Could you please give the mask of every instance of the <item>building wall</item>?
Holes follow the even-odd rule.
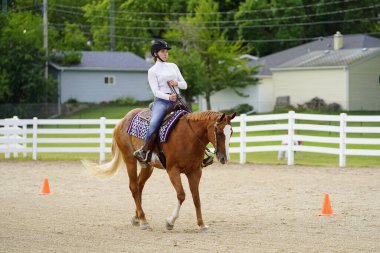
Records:
[[[363,62],[359,62],[354,64],[349,67],[349,110],[375,110],[380,111],[380,55],[377,55]]]
[[[257,111],[259,113],[265,113],[270,112],[274,110],[275,103],[274,90],[273,80],[272,76],[267,76],[265,77],[261,77],[260,80],[258,87],[259,90],[258,95],[258,102],[259,100]]]
[[[307,102],[316,97],[323,99],[327,104],[332,103],[337,103],[341,105],[343,109],[347,109],[347,94],[346,90],[347,82],[347,71],[343,68],[335,69],[305,69],[283,70],[272,70],[274,87],[274,98],[281,96],[290,96],[290,103],[294,106]]]
[[[248,97],[242,97],[238,95],[231,89],[225,89],[216,93],[211,96],[211,109],[215,111],[225,110],[230,109],[238,105],[243,104],[248,104],[253,106],[255,112],[262,113],[272,111],[274,107],[273,92],[273,88],[272,81],[271,77],[262,77],[257,85],[252,85],[245,88],[240,91]],[[207,110],[206,100],[201,97],[200,100],[200,110],[203,111]]]
[[[120,98],[131,97],[137,100],[149,100],[153,98],[147,79],[147,71],[136,72],[138,71],[131,72],[123,71],[76,71],[66,70],[61,73],[60,85],[61,87],[60,94],[61,92],[61,104],[72,98],[77,100],[80,102],[97,102],[108,101]],[[113,76],[115,81],[115,85],[108,85],[104,83],[104,78],[107,76]]]

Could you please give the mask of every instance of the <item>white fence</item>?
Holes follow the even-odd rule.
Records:
[[[15,118],[0,120],[0,153],[5,153],[6,158],[10,157],[11,153],[17,154],[18,152],[27,153],[32,153],[32,158],[36,161],[38,153],[99,153],[100,160],[105,160],[105,154],[111,152],[111,148],[106,146],[107,143],[112,143],[112,136],[113,128],[120,120],[107,119],[103,117],[99,119],[39,119],[35,118],[31,119],[21,119]]]
[[[337,115],[327,115],[301,114],[290,111],[289,113],[280,114],[247,116],[243,114],[235,118],[233,122],[239,125],[233,127],[235,135],[240,136],[231,138],[231,144],[230,153],[238,153],[240,157],[240,163],[246,163],[246,154],[252,152],[283,151],[287,152],[287,165],[294,165],[294,152],[298,151],[334,154],[339,155],[339,166],[346,167],[346,156],[350,155],[365,156],[380,156],[380,149],[350,149],[346,146],[350,144],[369,145],[380,145],[380,116],[349,116],[344,113]],[[120,120],[102,118],[98,119],[16,119],[18,118],[0,120],[0,153],[5,153],[6,159],[12,153],[17,156],[16,153],[32,153],[32,158],[37,159],[37,153],[51,153],[55,152],[64,153],[98,153],[100,160],[105,160],[105,154],[111,152],[112,133],[114,125]],[[293,145],[297,141],[313,143],[326,143],[335,145],[337,147],[326,147],[307,145]],[[324,136],[308,134],[315,131],[319,133],[324,132],[334,136]],[[260,132],[266,132],[273,131],[273,135],[260,136]],[[365,124],[373,124],[377,126],[361,126]],[[319,123],[327,121],[329,125]],[[358,136],[348,137],[349,134]],[[353,126],[358,122],[362,124]],[[88,135],[90,137],[82,137]]]

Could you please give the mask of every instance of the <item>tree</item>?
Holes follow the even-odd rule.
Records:
[[[85,17],[88,23],[91,24],[91,30],[93,42],[93,49],[98,50],[109,50],[111,34],[110,26],[111,14],[112,13],[114,21],[116,48],[117,51],[131,51],[143,57],[149,49],[150,43],[153,38],[161,38],[168,27],[167,23],[177,19],[177,15],[170,15],[173,13],[184,12],[186,9],[186,0],[164,0],[160,1],[154,0],[146,0],[142,1],[138,0],[122,1],[114,1],[115,9],[110,13],[110,0],[102,0],[97,2],[93,2],[83,7]]]
[[[27,12],[21,13],[9,13],[0,32],[0,53],[1,57],[0,64],[0,103],[21,103],[50,102],[56,100],[56,88],[53,80],[45,80],[44,76],[45,64],[46,60],[44,51],[42,47],[42,17]]]
[[[378,9],[376,0],[350,1],[336,1],[324,0],[320,1],[298,0],[282,0],[284,1],[272,0],[267,1],[261,0],[247,0],[239,5],[239,10],[235,15],[235,22],[238,27],[238,34],[240,39],[245,40],[266,40],[269,42],[254,42],[254,54],[258,56],[263,56],[290,48],[304,43],[316,38],[323,36],[330,36],[339,31],[344,34],[364,33],[379,32],[373,25],[378,19]]]
[[[174,58],[179,64],[184,73],[186,80],[194,82],[189,90],[192,96],[201,95],[205,97],[207,104],[207,109],[211,109],[211,96],[215,93],[226,88],[230,88],[235,91],[238,95],[243,96],[240,90],[248,85],[253,85],[257,82],[252,75],[257,71],[256,67],[248,67],[245,61],[238,57],[247,52],[241,43],[231,43],[226,40],[224,31],[219,28],[219,23],[218,4],[211,0],[200,0],[198,6],[196,7],[194,16],[190,16],[180,18],[178,24],[173,25],[171,31],[164,35],[169,39],[180,42],[181,54],[175,51]],[[188,64],[194,60],[195,65]],[[213,15],[205,15],[205,13],[213,13]]]

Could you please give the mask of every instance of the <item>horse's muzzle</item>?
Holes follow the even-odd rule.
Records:
[[[227,162],[228,160],[226,156],[225,155],[217,154],[218,161],[222,164],[228,163]]]

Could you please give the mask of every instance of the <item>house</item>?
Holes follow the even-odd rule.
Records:
[[[80,102],[97,102],[110,101],[119,98],[131,97],[140,101],[148,100],[152,98],[149,85],[147,81],[147,71],[153,65],[142,58],[130,52],[109,52],[83,51],[80,64],[68,66],[64,66],[54,63],[50,63],[50,70],[57,79],[58,83],[59,105],[71,99],[74,99]]]
[[[273,111],[277,97],[289,96],[291,105],[303,104],[316,97],[322,98],[327,103],[338,103],[344,110],[380,110],[380,56],[380,39],[366,35],[343,35],[337,32],[334,36],[323,38],[295,47],[260,58],[251,60],[249,64],[260,65],[260,70],[257,76],[260,80],[258,85],[246,87],[242,92],[249,97],[240,97],[232,91],[227,89],[219,92],[211,97],[212,109],[217,110],[229,109],[237,105],[247,103],[253,106],[256,112],[262,113]],[[205,110],[205,101],[201,100],[200,108]]]

